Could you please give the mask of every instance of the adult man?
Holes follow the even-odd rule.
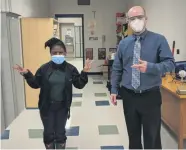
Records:
[[[161,94],[160,92],[161,78],[164,73],[173,71],[175,67],[174,60],[167,41],[164,36],[151,32],[146,29],[146,25],[147,19],[145,11],[142,7],[138,6],[134,6],[129,10],[128,15],[129,24],[135,34],[129,36],[121,41],[118,47],[118,49],[113,65],[112,80],[111,99],[112,103],[116,105],[116,96],[118,92],[119,83],[121,86],[121,94],[123,101],[124,113],[128,132],[129,140],[129,149],[142,149],[141,138],[141,131],[143,126],[144,148],[147,149],[162,149],[161,142],[160,134],[161,124]]]

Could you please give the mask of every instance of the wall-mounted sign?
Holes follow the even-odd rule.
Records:
[[[65,44],[68,45],[73,45],[73,37],[69,36],[70,35],[65,35]]]
[[[109,52],[112,53],[116,53],[117,49],[115,48],[109,48]]]
[[[66,34],[67,35],[72,36],[72,30],[71,29],[67,29]]]
[[[98,60],[105,60],[106,58],[106,48],[98,48]]]
[[[89,37],[89,40],[92,41],[98,40],[98,37]]]
[[[90,20],[88,23],[88,29],[90,33],[90,35],[94,35],[96,30],[96,20]]]

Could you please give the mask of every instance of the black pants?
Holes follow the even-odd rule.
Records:
[[[48,111],[47,116],[42,116],[41,114],[41,119],[43,123],[44,129],[43,138],[44,144],[50,144],[55,142],[56,143],[65,143],[67,138],[66,136],[66,132],[65,128],[67,120],[68,113],[68,109],[67,108],[63,108],[58,104],[51,104],[50,109]]]
[[[142,149],[141,135],[142,127],[143,129],[144,150],[145,149],[162,149],[161,142],[160,134],[161,126],[161,102],[162,104],[160,89],[156,89],[145,92],[140,94],[141,93],[134,93],[134,92],[123,87],[121,89],[121,94],[123,101],[124,113],[128,132],[129,140],[129,149]]]

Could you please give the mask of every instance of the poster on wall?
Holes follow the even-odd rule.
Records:
[[[88,21],[88,30],[90,34],[90,35],[94,35],[96,30],[96,20],[92,20]]]
[[[116,53],[117,49],[115,48],[109,48],[109,52],[112,53]]]
[[[66,34],[67,35],[72,36],[72,30],[71,29],[67,29]]]
[[[105,60],[106,58],[106,48],[98,48],[98,60]]]
[[[71,31],[71,29],[67,29],[65,36],[65,44],[68,45],[73,45],[72,29]]]
[[[65,44],[68,45],[73,45],[73,37],[69,36],[70,35],[65,35]]]
[[[89,37],[89,39],[90,41],[94,41],[98,40],[98,37]]]
[[[93,48],[86,48],[86,59],[93,60]]]

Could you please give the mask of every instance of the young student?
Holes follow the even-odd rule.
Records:
[[[84,88],[88,81],[87,73],[91,68],[91,64],[90,59],[86,61],[83,71],[79,74],[78,70],[72,65],[65,61],[66,49],[64,43],[60,40],[56,38],[50,38],[45,44],[45,48],[48,47],[50,48],[51,60],[40,67],[34,76],[29,69],[23,68],[18,65],[14,67],[21,75],[23,75],[27,82],[30,87],[36,89],[40,88],[39,102],[38,104],[41,118],[44,128],[43,139],[46,149],[64,149],[65,147],[67,138],[65,134],[65,127],[67,119],[70,117],[70,108],[72,100],[72,85],[79,89]]]

